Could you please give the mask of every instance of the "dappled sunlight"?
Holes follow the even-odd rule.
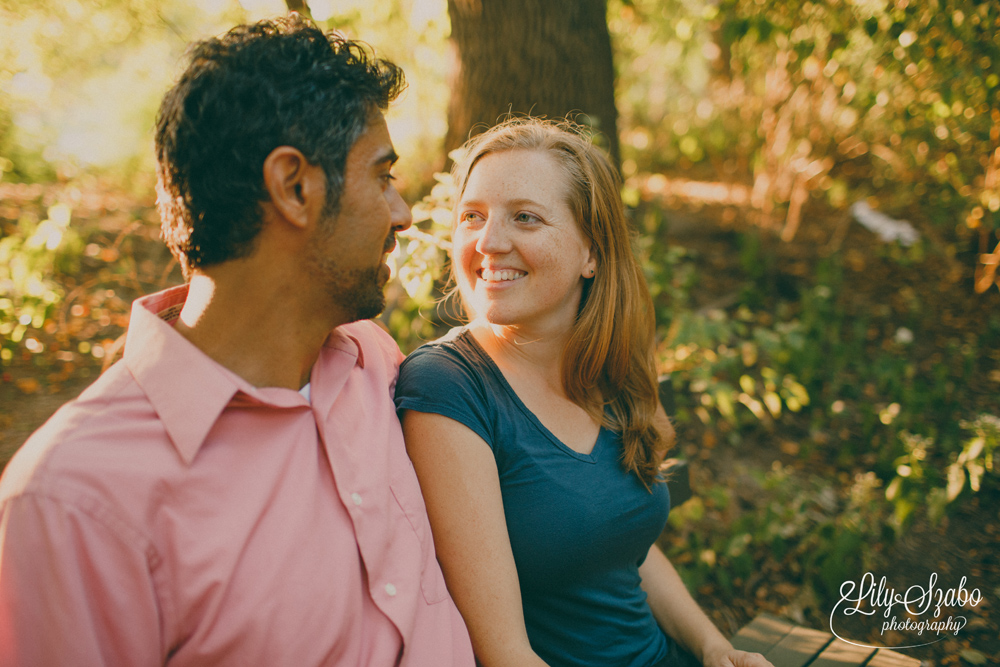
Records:
[[[13,120],[12,139],[23,147],[22,161],[32,154],[67,173],[90,168],[115,169],[127,164],[152,174],[151,128],[160,97],[176,75],[187,41],[220,33],[237,23],[282,15],[286,10],[282,0],[244,0],[238,4],[217,0],[210,3],[169,2],[159,13],[127,13],[126,4],[100,10],[71,1],[50,12],[38,7],[17,16],[6,11],[0,25],[0,89]],[[342,29],[348,36],[371,44],[378,54],[402,64],[409,86],[389,111],[387,119],[402,160],[400,168],[404,190],[416,192],[439,164],[440,142],[447,129],[445,110],[447,101],[445,40],[449,29],[445,0],[427,0],[408,4],[406,14],[393,11],[392,3],[350,2],[311,2],[314,17],[326,27]]]
[[[668,178],[660,173],[636,178],[628,184],[637,187],[643,196],[649,198],[653,197],[666,199],[673,198],[696,203],[708,203],[741,206],[748,206],[751,200],[751,189],[743,185],[730,183],[698,181],[680,178]]]

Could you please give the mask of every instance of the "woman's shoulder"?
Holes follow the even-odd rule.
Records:
[[[478,357],[475,342],[470,342],[471,336],[460,330],[454,330],[442,338],[423,345],[408,356],[400,367],[400,374],[395,390],[396,409],[440,414],[468,426],[488,443],[494,442],[494,430],[499,410],[496,400],[497,393],[490,384],[490,373],[483,360]]]
[[[422,369],[456,365],[473,366],[478,362],[475,352],[474,345],[469,342],[470,335],[465,327],[455,327],[443,336],[433,341],[427,342],[409,354],[402,363],[403,368],[411,367]]]
[[[423,345],[406,357],[400,367],[400,382],[404,384],[419,383],[426,386],[429,382],[439,389],[445,386],[459,385],[480,388],[483,384],[483,376],[488,373],[487,364],[471,335],[465,327],[451,329],[445,336]]]

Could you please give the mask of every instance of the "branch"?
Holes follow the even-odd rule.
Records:
[[[313,19],[307,0],[285,0],[286,6],[289,12],[296,12],[312,21]]]

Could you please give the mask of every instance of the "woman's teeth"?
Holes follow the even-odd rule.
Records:
[[[496,271],[485,269],[483,269],[481,273],[482,279],[489,282],[510,281],[515,280],[526,275],[525,272],[514,270],[504,270]]]

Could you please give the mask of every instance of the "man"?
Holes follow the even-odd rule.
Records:
[[[434,667],[474,664],[467,631],[443,583],[416,477],[406,455],[391,396],[401,355],[391,339],[368,320],[384,308],[385,256],[394,246],[394,233],[411,225],[409,210],[393,186],[390,170],[396,158],[381,112],[404,85],[401,71],[390,62],[372,59],[362,47],[293,17],[244,27],[195,46],[187,69],[162,102],[156,130],[159,205],[166,241],[184,268],[190,283],[138,300],[133,307],[124,358],[75,401],[64,407],[23,446],[0,480],[0,665],[408,665]]]

